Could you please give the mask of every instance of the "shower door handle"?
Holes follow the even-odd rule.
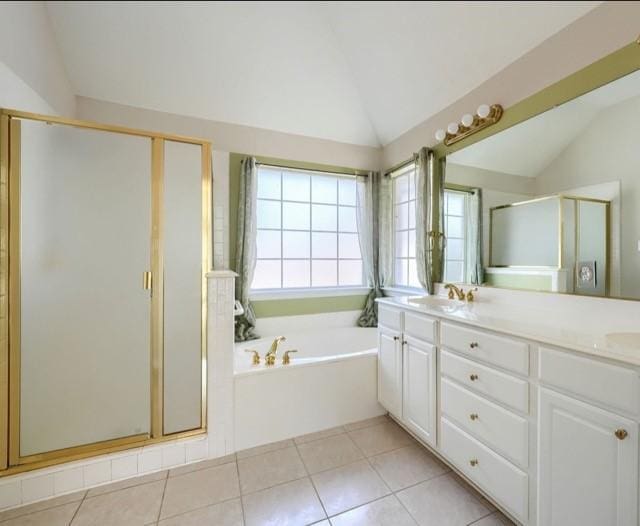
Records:
[[[143,289],[146,290],[151,290],[152,288],[152,275],[151,271],[147,271],[143,272]]]

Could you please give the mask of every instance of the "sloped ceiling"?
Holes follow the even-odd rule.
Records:
[[[146,2],[47,2],[47,6],[73,88],[78,95],[157,110],[362,145],[382,146],[442,109],[593,8],[601,2]]]

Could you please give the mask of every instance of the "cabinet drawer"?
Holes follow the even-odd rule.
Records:
[[[526,522],[528,515],[528,475],[499,455],[479,442],[443,417],[442,422],[442,451],[466,476],[499,502],[516,517]]]
[[[465,328],[447,323],[441,323],[441,345],[498,366],[528,376],[529,362],[528,344],[520,341],[469,328]]]
[[[426,316],[406,311],[404,314],[404,334],[430,343],[433,343],[435,339],[435,328],[436,324],[435,320]]]
[[[528,424],[527,420],[493,403],[444,378],[441,385],[441,402],[442,412],[456,422],[464,429],[484,441],[494,449],[522,467],[528,467]]]
[[[441,354],[441,370],[443,374],[478,392],[486,395],[504,404],[524,413],[529,413],[529,386],[527,381],[480,364],[443,350]],[[470,380],[473,374],[476,380]]]
[[[390,329],[396,330],[400,332],[402,331],[402,311],[397,309],[389,308],[378,303],[378,318],[379,324]]]
[[[634,370],[605,363],[592,359],[577,356],[561,351],[544,348],[540,348],[539,357],[539,377],[541,381],[549,385],[556,386],[596,402],[630,414],[637,415],[640,396],[638,375]]]

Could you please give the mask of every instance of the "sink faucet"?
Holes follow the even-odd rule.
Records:
[[[274,365],[275,363],[278,348],[280,343],[287,339],[283,336],[277,336],[274,340],[265,356],[265,362],[267,366]]]
[[[444,288],[449,290],[448,297],[450,299],[454,299],[454,292],[458,299],[458,300],[463,301],[465,300],[465,294],[462,288],[458,288],[456,285],[449,283],[450,284],[446,284]]]

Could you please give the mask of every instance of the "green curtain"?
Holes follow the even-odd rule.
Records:
[[[434,294],[434,283],[442,281],[444,270],[444,234],[443,230],[444,216],[444,187],[445,157],[438,162],[433,151],[423,147],[414,157],[416,168],[416,261],[418,279],[428,294]]]
[[[484,270],[482,254],[483,246],[483,221],[482,198],[482,189],[476,188],[471,191],[467,201],[467,250],[466,275],[471,284],[481,285],[484,280]]]
[[[255,313],[249,299],[249,294],[256,263],[256,236],[257,220],[256,215],[257,197],[257,175],[256,158],[248,157],[241,161],[240,188],[237,225],[236,254],[236,261],[235,270],[238,275],[235,284],[235,295],[242,305],[244,313],[235,317],[235,341],[244,341],[258,338],[254,331],[256,323]]]

